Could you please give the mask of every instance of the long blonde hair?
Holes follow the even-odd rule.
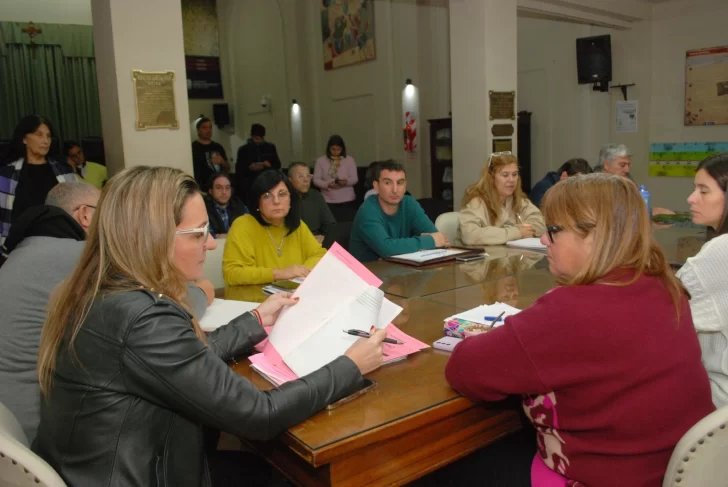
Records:
[[[476,198],[480,198],[483,202],[486,208],[490,222],[495,222],[498,218],[502,205],[500,201],[501,199],[495,185],[495,175],[499,170],[505,166],[513,163],[518,164],[517,158],[513,155],[499,155],[490,157],[484,166],[479,181],[471,185],[466,189],[462,204],[463,209],[470,201]],[[524,201],[527,199],[521,188],[520,172],[513,195],[513,208],[516,212],[520,211]]]
[[[572,177],[557,183],[546,194],[542,203],[542,211],[546,224],[572,231],[584,238],[593,232],[594,249],[586,265],[575,275],[569,278],[555,276],[558,283],[565,285],[584,285],[596,283],[615,285],[628,285],[635,282],[642,274],[659,278],[668,290],[676,309],[677,318],[679,323],[682,298],[688,294],[672,271],[662,250],[654,239],[646,207],[635,184],[626,178],[604,173],[596,173]],[[616,269],[623,269],[631,279],[624,280],[625,275],[621,273],[610,281],[605,276]]]
[[[179,170],[165,167],[146,167],[141,166],[124,170],[109,180],[104,189],[87,235],[86,246],[72,274],[54,292],[41,336],[38,360],[38,375],[42,393],[48,396],[55,370],[57,357],[62,342],[73,352],[74,342],[96,298],[102,295],[138,289],[148,289],[164,295],[189,310],[185,300],[186,293],[185,278],[174,262],[174,247],[176,227],[182,219],[185,201],[200,191],[193,178]],[[198,337],[204,342],[204,334],[196,321],[191,322]]]

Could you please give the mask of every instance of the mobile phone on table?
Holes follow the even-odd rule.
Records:
[[[294,291],[299,287],[299,283],[289,280],[277,280],[272,283],[272,286],[288,291]]]
[[[470,255],[466,256],[456,257],[456,261],[463,262],[468,262],[483,259],[487,257],[487,253],[484,253],[480,254]]]
[[[348,396],[337,401],[325,407],[328,410],[332,410],[357,398],[364,394],[377,388],[378,384],[374,381],[368,379],[364,379],[366,385],[361,389]]]

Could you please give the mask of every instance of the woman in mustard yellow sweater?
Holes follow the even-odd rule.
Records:
[[[255,180],[251,189],[251,214],[237,218],[229,229],[223,256],[223,274],[226,284],[230,286],[268,283],[277,280],[305,277],[326,252],[300,217],[298,198],[291,184],[283,174],[276,170],[269,170],[260,174]]]

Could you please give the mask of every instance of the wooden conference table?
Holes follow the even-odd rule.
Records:
[[[246,446],[259,453],[300,486],[391,486],[403,485],[520,429],[522,420],[516,403],[476,404],[458,395],[445,381],[444,370],[449,354],[429,348],[413,355],[404,361],[384,366],[367,377],[378,382],[379,388],[336,409],[319,413],[268,443],[246,442]],[[448,263],[429,268],[412,268],[382,261],[367,265],[383,282],[381,288],[389,298],[405,309],[393,323],[407,333],[428,344],[443,336],[443,319],[460,311],[499,301],[521,308],[527,307],[555,285],[544,254],[499,246],[486,248],[489,259],[465,263]],[[703,228],[656,228],[655,234],[671,262],[683,262],[698,251],[706,237]],[[252,301],[265,300],[260,286],[238,286],[225,289],[225,298]],[[252,370],[247,362],[233,366],[235,371],[249,379],[260,389],[271,389],[272,385]]]

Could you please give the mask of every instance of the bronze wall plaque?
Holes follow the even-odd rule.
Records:
[[[134,87],[136,111],[136,130],[143,130],[154,128],[166,128],[179,129],[179,124],[176,112],[174,89],[175,71],[149,72],[138,70],[132,70],[132,76],[134,83]]]
[[[493,139],[492,150],[493,153],[502,152],[512,152],[513,148],[512,143],[512,139],[508,138],[509,139]]]
[[[496,124],[492,126],[491,131],[492,135],[496,137],[508,137],[514,134],[514,128],[512,124]]]
[[[489,91],[490,107],[490,120],[501,119],[508,119],[515,120],[515,91],[505,92],[499,92]]]

